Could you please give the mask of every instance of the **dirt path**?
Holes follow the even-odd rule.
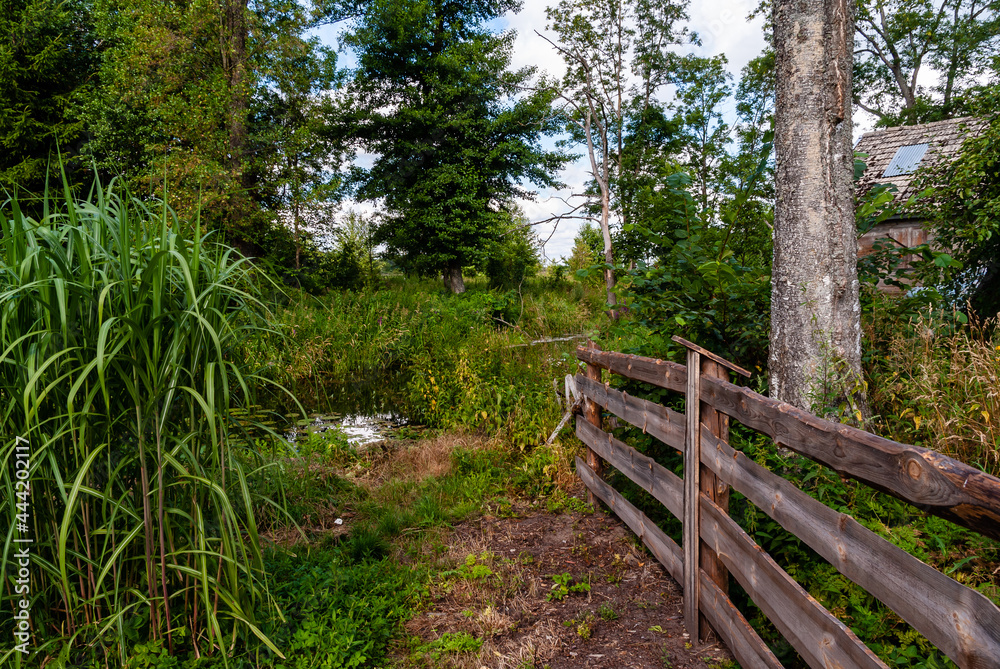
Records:
[[[526,501],[457,526],[445,540],[441,560],[445,569],[431,588],[432,604],[408,622],[409,648],[399,650],[396,660],[404,666],[430,666],[558,669],[582,667],[645,668],[728,667],[732,656],[718,644],[692,644],[683,626],[680,588],[659,564],[637,545],[633,534],[615,518],[603,512],[564,511],[556,514]]]

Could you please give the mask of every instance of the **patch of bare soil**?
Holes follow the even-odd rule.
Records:
[[[488,515],[456,526],[448,539],[441,563],[442,571],[431,588],[432,604],[407,623],[409,646],[399,650],[396,659],[401,666],[428,666],[553,669],[582,667],[647,668],[685,668],[730,666],[731,655],[717,643],[694,644],[684,629],[680,587],[650,555],[637,546],[634,536],[620,521],[602,511],[551,513],[538,503],[519,502],[505,510],[504,517]]]

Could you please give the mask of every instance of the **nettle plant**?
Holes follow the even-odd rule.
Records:
[[[244,463],[257,461],[233,435],[239,424],[229,419],[230,408],[251,404],[256,378],[239,353],[242,342],[267,328],[266,309],[256,296],[254,271],[230,248],[209,241],[197,222],[180,222],[165,204],[148,205],[96,184],[87,199],[77,200],[65,184],[61,198],[45,194],[37,221],[23,213],[16,198],[0,205],[0,406],[4,427],[0,461],[9,462],[16,435],[30,443],[32,646],[41,657],[59,655],[80,664],[103,655],[122,662],[134,644],[161,639],[171,654],[196,648],[203,654],[229,647],[239,638],[273,647],[256,625],[255,616],[270,607],[253,510],[260,502],[249,489]],[[0,541],[12,546],[16,513],[13,470],[0,470]],[[6,583],[16,570],[6,549],[0,555],[0,582]],[[0,589],[0,608],[10,611],[11,588]]]

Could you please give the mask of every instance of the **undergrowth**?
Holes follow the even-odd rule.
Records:
[[[470,282],[469,292],[453,296],[426,282],[389,280],[385,287],[361,293],[331,293],[321,298],[296,294],[279,315],[285,340],[261,340],[252,346],[248,357],[267,362],[274,378],[292,390],[307,406],[319,411],[329,406],[328,397],[339,382],[367,375],[379,379],[394,371],[405,370],[401,401],[411,419],[426,426],[488,434],[524,450],[545,440],[561,415],[551,383],[578,368],[570,352],[589,335],[595,337],[603,317],[594,301],[577,297],[571,284],[556,288],[535,284],[501,293]],[[573,336],[577,339],[542,343],[538,340]]]
[[[889,311],[881,312],[868,323],[869,357],[869,382],[876,431],[899,441],[934,449],[980,468],[994,475],[1000,475],[1000,342],[996,320],[962,325],[951,314],[928,310],[902,316]]]

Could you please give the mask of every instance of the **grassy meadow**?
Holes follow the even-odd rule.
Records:
[[[2,666],[170,668],[205,667],[275,668],[418,666],[468,666],[484,639],[449,636],[429,641],[405,637],[404,622],[432,602],[432,587],[457,568],[442,560],[451,525],[485,512],[502,517],[525,499],[552,512],[586,507],[575,497],[571,463],[580,446],[567,428],[550,446],[544,443],[563,413],[552,384],[579,369],[572,349],[589,336],[606,349],[648,353],[668,336],[652,332],[631,313],[615,326],[607,320],[600,291],[584,279],[546,273],[507,291],[490,288],[483,277],[470,278],[468,293],[452,296],[436,281],[382,275],[362,289],[313,295],[287,288],[165,206],[149,206],[109,189],[79,200],[53,195],[39,220],[22,215],[13,201],[4,208],[0,264],[0,407],[4,416],[3,461],[10,464],[21,440],[31,445],[30,497],[8,465],[0,474],[5,550],[0,559],[0,608],[16,607],[14,541],[32,538],[30,657],[7,646],[15,630],[9,616],[0,619]],[[866,313],[867,380],[875,433],[934,448],[999,474],[1000,346],[993,322],[964,327],[944,313],[903,313],[888,302]],[[733,442],[762,464],[795,477],[809,493],[998,602],[998,544],[846,480],[807,460],[778,453],[765,439],[734,425]],[[907,626],[746,501],[734,494],[730,512],[772,556],[893,667],[953,667]],[[338,429],[301,435],[291,447],[283,436],[296,419],[340,409],[357,387],[388,398],[411,422],[377,445],[356,446]],[[736,586],[734,598],[788,667],[803,665]],[[618,429],[619,436],[678,470],[677,457],[638,430]],[[615,482],[671,532],[680,531],[642,492],[619,477]],[[628,386],[629,393],[661,396],[648,388]]]

